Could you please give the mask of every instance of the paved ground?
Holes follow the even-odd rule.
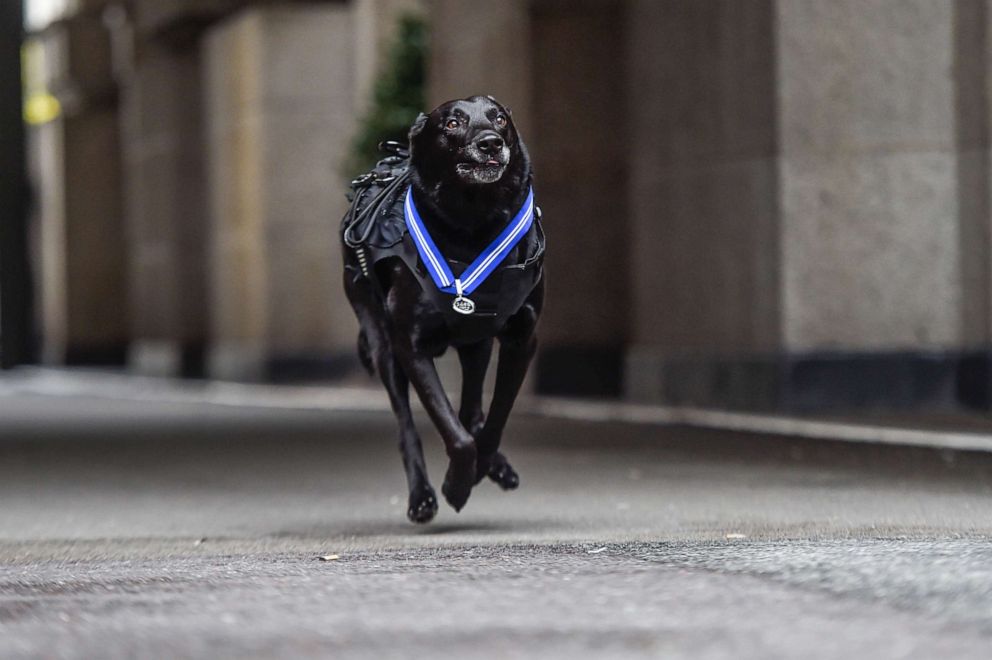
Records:
[[[0,657],[407,657],[443,654],[473,657],[936,657],[988,657],[992,628],[992,455],[868,446],[652,426],[567,422],[517,416],[505,446],[523,480],[520,491],[505,494],[488,484],[477,490],[461,515],[443,507],[435,524],[417,528],[405,522],[403,478],[388,415],[113,401],[5,393],[0,398]],[[444,474],[436,436],[427,433],[433,475]]]

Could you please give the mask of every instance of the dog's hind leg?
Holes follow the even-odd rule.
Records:
[[[392,352],[385,333],[374,332],[369,334],[370,348],[376,368],[387,391],[393,411],[399,425],[399,443],[408,485],[409,494],[407,516],[413,523],[426,523],[432,520],[437,513],[438,505],[435,492],[430,484],[420,438],[415,426],[410,407],[408,379]]]
[[[409,333],[395,328],[391,335],[396,352],[405,373],[416,390],[423,405],[442,437],[449,460],[449,465],[442,488],[446,500],[456,511],[460,511],[467,501],[474,485],[477,452],[474,437],[465,430],[457,416],[440,380],[432,356],[414,350]]]
[[[391,351],[386,351],[388,355],[377,361],[376,367],[389,394],[390,402],[400,427],[400,448],[408,484],[409,495],[407,516],[413,523],[426,523],[433,519],[438,509],[436,494],[429,482],[421,441],[415,427],[409,403],[409,390],[407,378]]]
[[[357,344],[358,355],[361,363],[369,375],[374,375],[375,370],[367,335],[364,329],[359,332]]]
[[[399,426],[399,444],[408,485],[408,518],[414,523],[427,523],[433,519],[438,509],[436,494],[429,481],[420,438],[415,426],[409,403],[409,385],[408,380],[393,352],[387,331],[385,319],[372,308],[360,297],[361,292],[345,287],[362,328],[359,351],[364,353],[362,361],[368,360],[378,373],[387,392],[391,406]]]

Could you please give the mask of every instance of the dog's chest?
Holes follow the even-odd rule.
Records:
[[[441,290],[426,269],[421,255],[408,229],[404,213],[404,191],[400,188],[380,199],[374,194],[356,199],[357,210],[362,213],[372,196],[380,200],[369,208],[368,222],[362,235],[359,263],[366,277],[377,278],[375,264],[387,259],[400,259],[421,290],[416,318],[431,317],[425,329],[425,335],[446,335],[448,343],[456,344],[469,343],[498,335],[510,317],[517,312],[540,281],[543,274],[544,236],[538,209],[535,214],[533,224],[513,251],[470,292],[464,295],[471,303],[461,302],[461,310],[456,304],[457,294]],[[436,257],[445,260],[454,278],[461,278],[469,266],[466,262],[449,258],[443,252]],[[381,292],[388,288],[382,281],[376,288]],[[462,258],[459,250],[447,250]]]
[[[511,316],[519,310],[539,281],[542,274],[541,263],[512,263],[496,269],[469,297],[475,310],[468,314],[458,311],[455,304],[456,297],[439,290],[428,274],[409,236],[405,236],[399,245],[403,245],[402,253],[397,255],[403,260],[408,270],[419,283],[421,290],[421,299],[443,323],[452,344],[469,343],[497,335]],[[457,277],[466,269],[467,264],[454,260],[447,260],[452,271]]]

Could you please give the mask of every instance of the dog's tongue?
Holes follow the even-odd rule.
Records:
[[[497,160],[493,159],[488,159],[490,160],[486,161],[486,165],[498,165],[499,163]]]

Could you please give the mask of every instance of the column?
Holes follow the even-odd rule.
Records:
[[[207,139],[210,191],[210,299],[212,340],[208,371],[215,377],[242,379],[278,378],[313,371],[330,375],[353,366],[357,325],[342,292],[337,230],[346,206],[346,174],[341,169],[354,127],[354,70],[351,8],[346,5],[289,5],[246,9],[212,31],[206,41]]]
[[[769,404],[775,396],[774,367],[752,357],[775,354],[780,346],[780,277],[774,5],[771,1],[733,2],[715,0],[660,3],[639,0],[629,3],[627,58],[627,114],[621,120],[628,128],[631,142],[629,183],[632,310],[625,383],[629,398],[648,401],[703,402],[713,399],[749,406]]]

